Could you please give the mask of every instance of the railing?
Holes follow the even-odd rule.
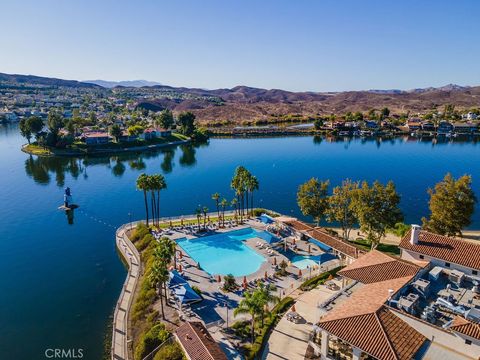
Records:
[[[130,241],[125,232],[130,227],[131,227],[138,222],[133,222],[124,225],[119,228],[116,233],[116,243],[117,247],[127,263],[128,267],[128,274],[123,286],[114,311],[113,324],[112,339],[111,358],[114,359],[122,358],[128,360],[129,356],[128,341],[129,343],[129,334],[128,330],[129,324],[129,315],[130,309],[137,286],[139,277],[141,273],[141,268],[140,255],[134,245]],[[119,319],[120,306],[125,296],[125,291],[131,276],[132,266],[137,265],[137,273],[134,281],[133,288],[127,300],[126,308],[124,309],[123,329],[117,329],[117,320]],[[122,332],[123,339],[118,339],[122,343],[123,349],[123,355],[118,354],[118,349],[116,348],[118,334],[117,330]],[[127,248],[124,253],[121,243],[122,239]],[[128,256],[127,251],[130,251],[133,256]]]

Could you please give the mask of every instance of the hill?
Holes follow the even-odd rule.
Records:
[[[63,86],[64,87],[94,88],[101,88],[97,85],[88,83],[84,83],[76,80],[68,80],[30,75],[10,74],[0,73],[0,82],[13,83],[13,84],[38,85],[59,87]]]

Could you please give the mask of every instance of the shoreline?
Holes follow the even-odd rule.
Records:
[[[127,274],[114,310],[112,332],[111,359],[129,359],[129,353],[128,344],[132,340],[128,338],[129,334],[129,320],[130,310],[142,270],[142,266],[140,256],[136,248],[127,235],[128,226],[133,226],[136,222],[121,225],[116,231],[116,246],[119,252],[125,261],[127,266]]]
[[[142,152],[151,151],[174,146],[190,143],[191,139],[181,140],[158,144],[145,145],[143,146],[128,147],[116,149],[95,149],[94,147],[90,148],[85,151],[65,151],[53,152],[46,154],[42,154],[36,153],[26,148],[32,144],[26,144],[22,145],[21,150],[23,152],[31,155],[35,155],[41,157],[74,157],[97,156],[103,156],[112,155],[131,152]]]

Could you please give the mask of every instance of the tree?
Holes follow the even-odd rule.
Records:
[[[255,291],[258,292],[258,296],[261,309],[260,313],[261,319],[261,325],[263,329],[264,323],[265,312],[268,311],[268,304],[275,304],[279,302],[280,298],[273,293],[276,289],[275,285],[271,284],[266,285],[261,282],[258,287]]]
[[[313,217],[318,226],[328,207],[328,201],[327,194],[329,185],[329,181],[320,181],[316,178],[312,178],[300,186],[299,186],[297,194],[297,202],[301,211],[304,215]]]
[[[441,182],[437,183],[434,188],[428,190],[430,197],[429,205],[430,211],[430,217],[428,220],[424,218],[422,219],[424,227],[428,230],[442,235],[455,236],[457,235],[462,236],[462,229],[471,223],[471,219],[477,200],[475,195],[471,187],[471,176],[465,175],[456,180],[449,172]]]
[[[341,186],[338,186],[333,189],[333,194],[328,199],[328,203],[329,203],[326,215],[328,222],[337,222],[341,225],[343,238],[348,241],[350,232],[357,221],[353,205],[355,194],[358,188],[358,183],[348,179],[343,181]]]
[[[225,224],[225,210],[228,205],[228,200],[225,198],[223,198],[220,203],[220,204],[222,211],[222,225],[224,228]]]
[[[116,142],[119,142],[119,139],[122,134],[122,131],[119,125],[115,124],[110,128],[109,134],[114,138]]]
[[[36,139],[38,140],[39,135],[42,131],[44,126],[43,120],[39,117],[35,116],[28,117],[27,124],[32,134],[35,134]]]
[[[217,212],[219,225],[220,223],[220,208],[219,203],[220,195],[217,191],[217,193],[212,194],[212,201],[213,199],[215,201]]]
[[[192,136],[194,134],[195,130],[195,116],[193,113],[189,112],[183,112],[178,115],[178,116],[177,120],[180,127],[180,132],[184,135],[188,136]]]
[[[400,197],[397,193],[393,182],[388,182],[386,187],[376,180],[371,187],[365,180],[360,187],[356,190],[352,205],[354,210],[355,215],[360,225],[361,230],[367,234],[367,239],[371,244],[371,248],[375,249],[385,235],[387,229],[392,227],[398,222],[403,221],[403,216],[398,206],[400,201]]]
[[[144,127],[140,125],[136,124],[138,125],[135,125],[128,127],[127,131],[129,134],[130,135],[134,136],[138,136],[142,134],[144,131]]]
[[[314,122],[314,126],[315,130],[321,130],[321,129],[323,126],[323,119],[321,118],[316,118]]]
[[[165,320],[164,308],[162,292],[163,284],[168,280],[169,276],[168,271],[164,263],[157,259],[155,259],[150,272],[148,276],[151,286],[155,288],[158,292],[160,296],[161,309],[162,317]]]
[[[61,113],[57,111],[53,110],[51,110],[48,114],[47,122],[47,126],[51,135],[53,145],[55,145],[58,141],[58,133],[60,129],[64,126],[64,119]]]
[[[146,214],[146,223],[148,227],[149,225],[149,215],[147,197],[147,191],[149,190],[149,186],[148,177],[145,173],[141,173],[143,174],[140,174],[136,181],[136,186],[137,190],[139,190],[143,191],[144,197],[145,206]]]
[[[230,205],[231,203],[231,206],[234,210],[234,217],[237,222],[238,220],[237,221],[238,213],[238,201],[236,197],[232,199]]]
[[[390,114],[390,109],[389,111],[388,107],[384,107],[381,111],[381,119],[383,119],[388,118]]]
[[[32,136],[32,132],[30,126],[29,128],[28,122],[26,118],[22,118],[19,123],[19,126],[20,134],[27,139],[29,145]]]
[[[261,301],[258,293],[249,291],[245,293],[245,297],[240,301],[238,307],[234,309],[234,316],[241,314],[249,314],[251,317],[251,340],[253,344],[255,337],[255,321],[257,314],[259,314],[261,310]]]
[[[156,125],[161,127],[165,129],[169,129],[173,126],[174,122],[174,118],[172,112],[168,109],[164,109],[166,110],[161,111],[156,120]]]
[[[199,206],[198,206],[195,211],[195,212],[197,219],[198,226],[198,230],[200,230],[200,221],[202,217],[202,208]]]
[[[204,222],[203,226],[206,231],[206,226],[207,214],[209,209],[208,208],[204,206],[202,209],[203,219],[204,219],[203,222]]]
[[[253,174],[248,173],[248,176],[246,180],[247,196],[248,198],[248,191],[250,194],[250,213],[253,214],[253,197],[254,191],[259,189],[259,182],[256,176],[251,175]],[[248,207],[247,209],[247,215],[248,213]]]
[[[157,226],[159,226],[160,214],[160,194],[161,190],[166,189],[167,185],[164,176],[160,174],[155,174],[149,177],[151,178],[150,182],[152,189],[152,196],[154,199],[153,203],[155,207],[156,220]]]

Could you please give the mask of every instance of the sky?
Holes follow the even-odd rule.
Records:
[[[0,72],[40,75],[69,79],[137,80],[144,79],[174,86],[209,88],[228,88],[238,85],[299,91],[333,91],[379,89],[408,89],[451,84],[480,85],[480,0],[445,1],[441,0],[406,1],[278,0],[130,0],[0,0]]]

